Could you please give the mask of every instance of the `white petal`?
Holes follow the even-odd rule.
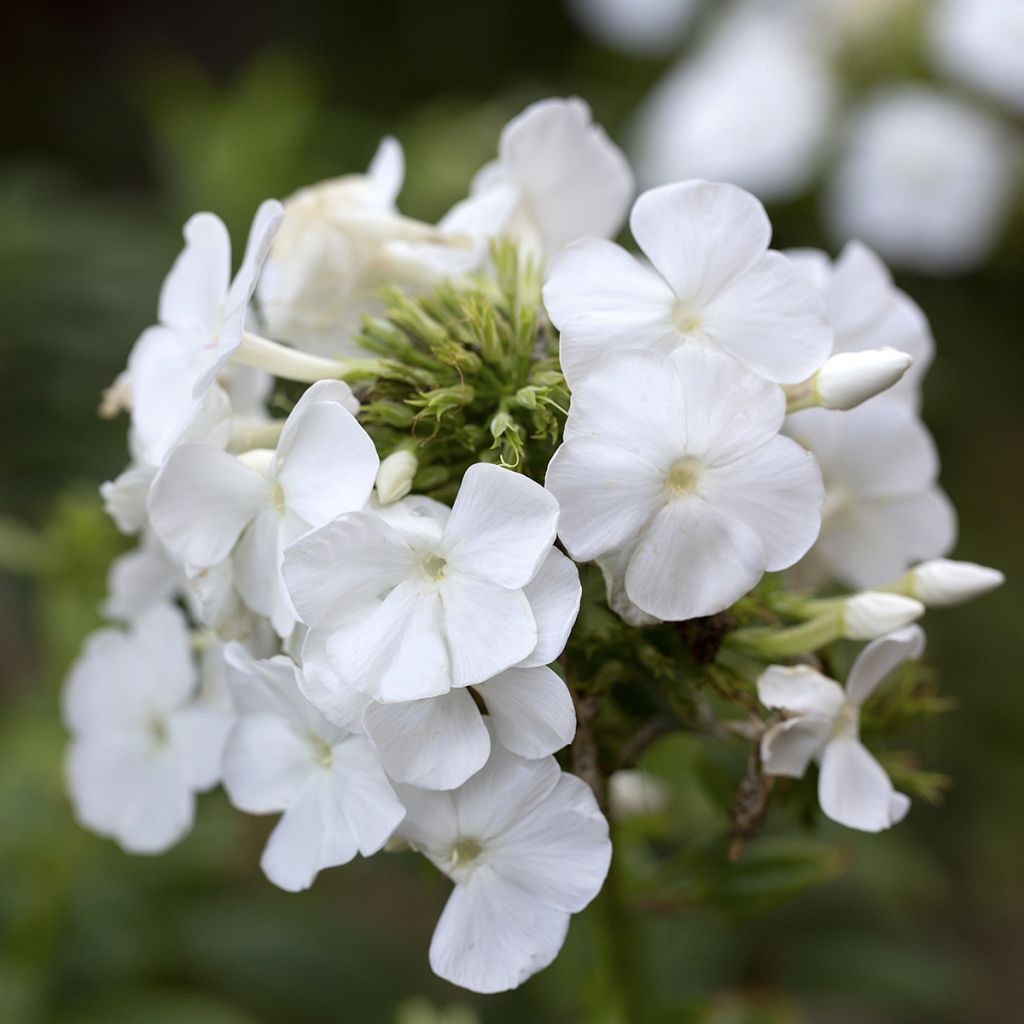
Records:
[[[490,749],[490,736],[473,699],[466,690],[454,690],[438,697],[395,704],[372,703],[366,709],[362,722],[376,749],[385,770],[396,781],[428,789],[450,790],[458,786],[485,765]]]
[[[772,664],[757,679],[758,698],[768,708],[781,709],[800,714],[834,718],[845,701],[845,692],[839,684],[808,665],[785,666]]]
[[[767,730],[761,740],[760,754],[765,774],[798,778],[803,776],[811,759],[820,754],[829,738],[832,726],[831,718],[814,715],[807,715],[777,723]]]
[[[628,597],[643,610],[664,620],[681,620],[713,614],[726,608],[748,592],[763,575],[766,560],[763,541],[744,523],[723,514],[700,498],[684,497],[669,502],[643,533],[626,571],[625,586]]]
[[[564,648],[579,611],[582,591],[578,570],[573,562],[553,547],[542,564],[537,574],[523,590],[531,609],[536,625],[538,638],[536,647],[530,655],[519,663],[521,667],[546,665],[556,660]]]
[[[698,484],[699,492],[714,509],[744,523],[756,533],[764,546],[765,566],[768,571],[777,571],[792,565],[808,551],[817,538],[821,527],[821,511],[825,493],[820,470],[813,455],[788,438],[776,437],[757,451],[723,466],[717,466],[704,472]]]
[[[645,612],[629,599],[625,589],[625,574],[636,547],[636,540],[597,557],[596,563],[602,572],[605,582],[606,599],[612,611],[630,625],[640,627],[656,624],[659,620]]]
[[[298,800],[308,782],[321,768],[314,759],[314,751],[308,739],[296,731],[286,718],[274,713],[248,713],[241,715],[228,736],[223,757],[223,785],[233,805],[247,813],[261,814],[284,810]]]
[[[218,322],[222,305],[228,292],[231,263],[231,250],[228,232],[220,218],[211,213],[198,213],[191,217],[182,230],[187,244],[177,258],[161,289],[158,316],[161,324],[183,330],[212,333]]]
[[[672,320],[676,297],[662,278],[617,245],[601,239],[587,238],[568,246],[553,262],[543,294],[546,308],[559,333],[559,358],[565,376],[574,390],[607,356],[621,349],[648,349],[665,352],[674,347],[681,341]]]
[[[850,736],[838,736],[826,746],[821,762],[819,781],[819,799],[823,812],[833,820],[848,827],[870,832],[879,832],[894,823],[891,811],[894,791],[891,783],[883,768],[858,740]]]
[[[549,462],[545,483],[560,504],[559,536],[576,561],[587,561],[632,540],[657,513],[665,499],[665,475],[659,469],[635,454],[601,438],[576,437],[563,443]]]
[[[180,567],[171,561],[163,545],[154,537],[144,538],[141,546],[120,556],[111,563],[107,578],[108,597],[103,606],[103,613],[109,618],[128,621],[150,608],[171,598],[183,586],[183,576]]]
[[[139,532],[147,525],[148,517],[146,501],[156,470],[153,466],[146,464],[130,466],[116,478],[101,485],[100,492],[104,500],[105,511],[114,520],[120,532],[131,535]]]
[[[299,679],[299,685],[304,697],[331,722],[349,732],[361,732],[363,713],[371,699],[340,679],[326,652],[327,633],[315,629],[308,631],[303,641],[301,655],[302,669]]]
[[[208,790],[220,781],[222,756],[228,734],[233,725],[234,717],[229,709],[207,706],[200,702],[196,702],[171,717],[168,725],[172,744],[179,759],[182,774],[189,786],[198,791]]]
[[[265,507],[271,504],[270,483],[263,475],[224,452],[206,445],[188,444],[175,449],[153,483],[149,501],[152,526],[166,546],[184,562],[205,567],[216,565],[227,557],[246,525]]]
[[[740,277],[731,283],[704,308],[701,323],[702,330],[710,340],[755,372],[769,380],[796,384],[812,375],[830,354],[833,338],[828,322],[824,297],[806,279],[804,274],[779,252],[767,252]]]
[[[693,180],[649,190],[636,199],[630,218],[630,228],[637,243],[679,298],[689,303],[702,306],[728,284],[747,271],[766,250],[771,236],[771,226],[763,206],[754,196],[736,186]]]
[[[430,965],[439,977],[474,992],[489,994],[513,989],[554,960],[562,946],[568,929],[569,914],[531,898],[484,866],[477,870],[466,885],[457,886],[447,902],[430,944]]]
[[[862,704],[885,678],[904,662],[920,658],[925,648],[925,634],[919,626],[912,625],[874,640],[865,646],[850,669],[846,683],[846,692],[849,699],[858,705]]]
[[[514,667],[475,687],[485,704],[497,738],[509,751],[527,758],[540,758],[554,753],[572,742],[576,729],[576,713],[566,683],[548,667]]]
[[[392,208],[401,189],[405,173],[404,156],[401,144],[392,136],[385,136],[381,140],[367,170],[367,178],[372,181],[376,189],[378,201],[383,208]]]
[[[396,833],[414,848],[426,856],[442,871],[449,856],[451,844],[458,840],[460,833],[452,791],[434,791],[398,784],[397,791],[407,812]]]
[[[554,497],[537,483],[513,471],[485,463],[476,463],[466,471],[444,532],[444,555],[452,567],[504,587],[521,588],[533,578],[555,539],[558,505]]]
[[[355,839],[358,852],[364,856],[370,856],[380,850],[395,831],[404,817],[405,811],[372,746],[365,737],[350,735],[333,744],[331,752],[331,766],[334,794],[331,812],[339,817],[344,816]]]
[[[457,687],[479,683],[516,664],[531,654],[537,645],[538,633],[529,603],[521,590],[508,590],[466,574],[449,573],[439,591],[443,610],[443,626],[450,659],[451,685]]]

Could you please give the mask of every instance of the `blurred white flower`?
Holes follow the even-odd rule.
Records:
[[[846,413],[811,408],[788,417],[785,432],[816,455],[825,483],[825,504],[822,512],[821,533],[804,562],[797,569],[801,582],[812,585],[833,579],[861,589],[883,584],[919,560],[938,557],[950,551],[957,533],[955,509],[937,483],[939,464],[933,439],[911,408],[900,402],[874,400]]]
[[[357,853],[368,856],[381,849],[405,814],[404,810],[367,740],[330,723],[304,699],[297,684],[297,669],[288,657],[278,656],[265,661],[256,660],[237,644],[227,648],[227,677],[238,716],[224,749],[224,786],[234,806],[253,815],[284,812],[268,840],[260,864],[272,883],[292,892],[310,888],[319,870],[348,863]]]
[[[577,23],[590,35],[612,48],[622,52],[647,56],[658,56],[669,53],[679,45],[687,26],[700,5],[701,0],[567,0],[567,6]]]
[[[819,44],[789,20],[750,8],[719,21],[707,45],[694,56],[687,57],[656,86],[635,115],[632,152],[641,183],[646,187],[694,177],[730,182],[748,189],[766,201],[786,200],[809,186],[828,136],[836,101],[836,87]]]
[[[384,703],[418,700],[486,681],[527,658],[538,646],[539,628],[524,591],[548,556],[554,539],[558,508],[554,498],[533,480],[494,465],[478,463],[467,469],[449,518],[443,523],[422,504],[417,515],[401,510],[388,521],[384,513],[352,512],[293,543],[285,555],[285,576],[293,602],[310,630],[305,646],[321,646],[341,683]]]
[[[883,680],[903,662],[921,657],[924,649],[924,634],[918,626],[910,626],[868,643],[851,667],[845,688],[808,666],[771,666],[758,678],[758,697],[765,706],[786,711],[791,716],[769,728],[761,740],[761,757],[766,774],[796,777],[803,776],[812,758],[820,763],[818,792],[821,809],[831,819],[848,827],[871,832],[881,831],[901,821],[909,809],[910,799],[895,790],[884,769],[862,744],[859,737],[860,708]]]
[[[826,195],[825,215],[836,238],[859,237],[893,264],[928,273],[955,274],[971,270],[985,260],[1003,232],[1013,198],[1015,172],[1007,135],[1001,125],[984,112],[961,101],[923,87],[906,85],[877,95],[856,112],[846,134],[842,154]]]
[[[617,353],[574,391],[563,443],[549,464],[546,483],[560,503],[559,534],[573,558],[583,562],[622,549],[626,596],[644,612],[662,619],[682,620],[723,610],[751,589],[765,572],[787,568],[805,554],[819,532],[823,489],[814,456],[778,433],[786,411],[782,391],[707,346],[685,346],[668,355],[639,351]]]
[[[146,530],[141,536],[138,546],[117,557],[110,565],[107,577],[107,597],[103,606],[104,616],[127,623],[159,604],[187,594],[186,578],[182,567],[170,554],[164,545],[152,530]]]
[[[456,884],[439,921],[430,946],[430,967],[442,978],[476,992],[491,993],[512,989],[552,962],[566,938],[570,915],[583,909],[597,894],[607,874],[611,855],[608,827],[589,788],[576,776],[561,772],[553,757],[525,761],[493,742],[487,765],[460,788],[450,792],[432,792],[399,786],[399,794],[408,812],[397,833]]]
[[[159,325],[147,329],[137,341],[128,359],[132,409],[132,427],[143,461],[158,465],[181,434],[228,361],[241,344],[248,307],[262,265],[282,215],[281,204],[270,199],[259,207],[251,228],[243,260],[237,274],[231,279],[231,247],[227,230],[219,218],[210,213],[195,214],[183,228],[186,243],[162,286],[158,314]]]
[[[187,444],[175,448],[153,483],[148,503],[153,528],[171,552],[189,567],[210,568],[222,563],[232,552],[237,588],[252,610],[268,616],[281,637],[289,635],[297,619],[281,575],[282,552],[291,541],[343,513],[363,507],[371,492],[379,463],[373,443],[351,413],[356,405],[349,386],[339,381],[322,381],[307,390],[284,424],[276,451],[257,449],[236,457],[209,445]]]
[[[1024,4],[1017,0],[938,0],[930,12],[929,28],[934,60],[940,69],[951,76],[976,87],[1020,112],[1024,112]]]
[[[158,605],[136,619],[127,632],[105,628],[92,634],[69,674],[63,696],[64,720],[72,736],[66,759],[66,781],[76,815],[83,825],[115,840],[128,852],[153,853],[165,850],[181,839],[192,827],[195,793],[213,787],[220,777],[220,755],[232,717],[214,693],[205,698],[197,691],[197,677],[183,616],[170,605]]]
[[[832,342],[823,296],[783,254],[768,249],[772,228],[762,204],[752,195],[732,185],[688,181],[648,191],[636,200],[630,218],[630,228],[650,267],[610,241],[587,238],[567,248],[554,262],[543,294],[548,313],[560,332],[560,362],[570,386],[575,388],[617,351],[640,348],[667,354],[683,345],[711,344],[762,376],[772,381],[797,382],[809,377],[828,356]]]
[[[957,605],[983,595],[1001,586],[1005,581],[1005,575],[997,569],[969,562],[940,558],[920,563],[905,576],[906,588],[908,593],[930,607],[945,607]]]
[[[670,791],[664,780],[641,769],[621,769],[612,773],[608,781],[608,798],[611,818],[616,821],[625,820],[635,817],[660,814],[668,809],[670,802]]]

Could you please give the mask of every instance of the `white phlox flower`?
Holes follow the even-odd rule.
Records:
[[[159,853],[180,840],[192,828],[195,793],[211,788],[220,778],[220,757],[231,716],[215,692],[197,693],[197,678],[183,616],[171,605],[158,605],[136,619],[127,632],[104,628],[92,634],[69,674],[63,696],[63,716],[72,738],[66,755],[66,781],[77,819],[87,828],[116,840],[126,851],[137,853]]]
[[[107,595],[103,607],[104,616],[127,623],[157,605],[181,597],[186,597],[189,592],[183,568],[170,554],[155,533],[148,529],[141,536],[139,545],[116,558],[110,565],[107,578]]]
[[[185,246],[162,285],[158,311],[158,325],[147,329],[137,341],[128,359],[132,407],[132,426],[147,463],[160,464],[241,342],[249,304],[262,264],[282,214],[281,204],[271,199],[260,206],[255,216],[240,268],[231,280],[231,243],[223,222],[212,213],[197,213],[184,225]]]
[[[669,53],[678,46],[686,28],[697,10],[700,0],[567,0],[567,7],[578,23],[589,35],[620,52],[649,56],[657,56]]]
[[[560,361],[569,384],[574,388],[618,349],[643,349],[666,354],[683,345],[713,345],[767,380],[794,383],[809,377],[828,356],[832,342],[823,296],[785,255],[768,249],[772,228],[763,206],[756,198],[736,186],[691,180],[649,191],[638,197],[629,219],[632,232],[650,267],[610,241],[588,238],[569,247],[554,261],[544,291],[544,303],[560,334]]]
[[[813,759],[820,764],[818,792],[821,809],[831,819],[848,827],[871,832],[879,832],[901,821],[909,809],[910,798],[896,791],[884,769],[862,744],[859,735],[860,708],[887,676],[902,663],[919,658],[924,651],[925,637],[919,626],[910,626],[871,642],[861,652],[849,672],[845,688],[808,666],[771,666],[758,678],[758,696],[763,705],[784,711],[788,717],[768,729],[761,740],[761,755],[764,771],[771,775],[802,777]]]
[[[553,757],[527,761],[494,744],[487,765],[460,788],[450,792],[432,792],[399,786],[399,794],[408,812],[397,833],[456,883],[435,930],[430,948],[430,965],[438,976],[475,992],[492,993],[514,988],[552,962],[566,939],[570,915],[583,909],[597,894],[607,874],[611,855],[608,827],[589,788],[576,776],[561,772]]]
[[[555,536],[558,505],[550,493],[527,477],[491,464],[478,463],[467,469],[451,513],[443,525],[425,506],[411,513],[404,507],[387,522],[384,509],[348,513],[292,544],[285,555],[285,576],[291,597],[309,631],[302,652],[320,647],[344,690],[355,689],[384,704],[445,695],[449,690],[482,683],[527,659],[539,645],[538,623],[524,591],[548,556]]]
[[[148,507],[153,527],[170,551],[190,568],[213,568],[231,555],[237,589],[251,609],[269,617],[280,636],[288,636],[297,621],[280,572],[284,548],[301,535],[343,513],[362,507],[371,493],[379,462],[373,443],[352,414],[356,406],[349,386],[339,381],[323,381],[310,387],[294,408],[282,430],[276,450],[257,449],[237,457],[207,445],[185,444],[174,449],[152,485]]]
[[[501,130],[497,159],[483,167],[473,179],[469,197],[456,205],[438,224],[439,230],[483,240],[504,236],[516,242],[522,254],[544,262],[567,244],[585,236],[612,237],[621,226],[634,191],[633,174],[623,154],[593,120],[589,106],[579,98],[543,100],[528,107]]]
[[[366,739],[331,724],[308,703],[299,690],[296,665],[283,654],[261,662],[236,643],[227,649],[227,675],[238,718],[227,739],[223,760],[224,786],[234,806],[251,814],[282,813],[260,858],[263,871],[274,884],[291,892],[309,888],[320,870],[348,863],[358,854],[369,856],[381,849],[406,813]]]
[[[559,535],[576,561],[613,557],[623,573],[624,596],[646,614],[668,620],[682,620],[723,610],[750,590],[765,572],[789,567],[808,550],[818,533],[824,491],[814,456],[778,433],[786,411],[783,391],[706,346],[685,346],[668,355],[644,351],[623,352],[611,357],[573,393],[564,442],[550,462],[545,482],[560,504]]]
[[[811,408],[788,417],[785,432],[816,455],[826,485],[820,535],[798,572],[806,584],[831,579],[858,588],[874,587],[894,577],[919,560],[939,557],[952,549],[957,533],[956,513],[949,499],[937,483],[939,463],[933,439],[912,409],[899,401],[872,400],[852,411],[839,413]]]
[[[1006,224],[1017,178],[1005,128],[982,110],[960,100],[923,87],[905,86],[874,95],[854,116],[847,132],[842,155],[826,195],[825,215],[837,240],[858,237],[894,264],[931,274],[961,274],[986,260]]]
[[[827,297],[829,318],[834,336],[832,354],[858,353],[878,349],[894,349],[911,357],[913,362],[896,384],[882,392],[885,398],[903,401],[916,410],[920,408],[922,380],[934,357],[934,342],[928,321],[918,305],[904,292],[896,287],[886,266],[872,250],[859,241],[853,240],[846,244],[834,262],[821,250],[792,250],[786,254],[804,270]]]
[[[336,724],[368,734],[388,774],[397,781],[428,789],[451,789],[461,784],[483,766],[490,752],[492,731],[507,749],[523,757],[534,758],[552,754],[572,741],[576,726],[575,710],[565,682],[547,666],[561,654],[580,607],[581,589],[576,565],[554,548],[550,548],[539,570],[522,589],[537,628],[537,643],[528,656],[493,677],[435,697],[387,703],[372,700],[340,679],[325,651],[324,635],[313,630],[302,649],[302,688],[308,699]],[[414,532],[423,516],[438,525],[429,529],[434,540],[448,520],[450,509],[428,499],[415,497],[381,511],[392,526]],[[486,708],[488,729],[479,706]]]

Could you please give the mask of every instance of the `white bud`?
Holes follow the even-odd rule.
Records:
[[[940,558],[922,563],[910,571],[912,594],[926,605],[940,607],[958,604],[982,595],[1002,585],[1006,579],[999,570],[973,563]]]
[[[815,388],[819,402],[824,407],[835,410],[849,410],[895,385],[914,362],[910,355],[890,347],[885,347],[857,352],[841,353],[830,357],[815,374]]]
[[[844,604],[842,614],[842,634],[846,639],[861,640],[871,640],[903,627],[924,615],[925,606],[916,599],[900,595],[877,591],[865,591],[849,598]]]
[[[640,769],[622,769],[612,773],[609,779],[609,801],[611,816],[618,821],[626,820],[633,817],[658,814],[667,810],[670,800],[668,788],[663,780]]]
[[[418,469],[418,459],[409,450],[401,449],[386,457],[381,463],[377,474],[376,485],[379,502],[385,505],[393,503],[404,497],[410,492],[413,479]]]

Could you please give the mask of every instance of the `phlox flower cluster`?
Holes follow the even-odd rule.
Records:
[[[771,224],[759,201],[737,186],[689,179],[633,196],[632,171],[580,99],[541,101],[510,122],[467,197],[434,226],[404,216],[396,205],[404,171],[400,145],[386,138],[366,174],[341,177],[261,205],[235,275],[226,230],[214,214],[196,214],[160,295],[157,324],[141,335],[112,394],[130,414],[130,466],[101,489],[111,517],[138,545],[112,565],[105,614],[116,623],[92,634],[66,680],[67,785],[78,820],[132,852],[158,853],[186,837],[198,794],[220,783],[238,811],[276,817],[259,863],[269,882],[292,892],[312,887],[319,872],[388,850],[414,850],[454,884],[429,950],[437,974],[480,993],[511,989],[553,961],[574,915],[598,895],[613,856],[606,807],[629,805],[630,766],[609,763],[588,708],[602,695],[576,667],[621,659],[623,648],[725,616],[727,643],[763,672],[736,682],[764,705],[752,724],[765,775],[800,776],[817,761],[823,813],[849,827],[877,831],[902,818],[910,804],[859,739],[860,708],[893,668],[924,649],[917,620],[927,604],[952,604],[999,584],[997,571],[945,559],[956,537],[953,507],[938,486],[935,447],[919,418],[921,381],[934,349],[925,317],[866,246],[851,243],[834,263],[825,253],[771,249]],[[842,687],[819,672],[814,652],[840,639],[869,640]],[[616,650],[575,630],[585,596],[582,578],[604,579],[587,600],[621,628]],[[564,748],[583,740],[590,754],[569,773]],[[611,241],[627,218],[639,255]]]

